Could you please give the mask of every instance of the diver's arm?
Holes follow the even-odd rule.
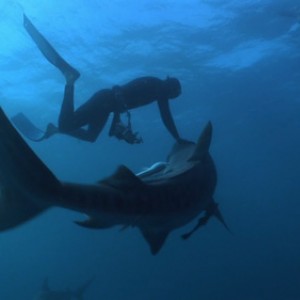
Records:
[[[164,124],[173,137],[177,140],[180,140],[180,138],[176,127],[170,110],[169,103],[168,99],[157,100],[159,108],[161,117]]]

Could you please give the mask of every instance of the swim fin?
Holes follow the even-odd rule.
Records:
[[[26,137],[32,141],[38,142],[48,138],[56,133],[60,133],[59,132],[58,128],[51,123],[48,124],[46,132],[38,128],[22,113],[18,113],[18,114],[12,117],[11,120],[12,122],[19,131]]]
[[[61,71],[65,77],[67,83],[72,84],[80,77],[80,73],[62,58],[60,55],[45,38],[37,29],[32,23],[24,13],[23,18],[23,25],[24,27],[47,60]]]

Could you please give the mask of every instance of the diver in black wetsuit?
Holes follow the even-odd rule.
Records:
[[[163,122],[173,137],[179,141],[181,140],[178,133],[171,114],[168,101],[180,95],[181,89],[179,81],[175,78],[169,78],[162,80],[155,77],[141,77],[121,86],[116,86],[111,89],[104,89],[97,92],[74,112],[74,102],[73,98],[74,90],[74,86],[73,82],[67,81],[63,102],[60,113],[58,127],[59,131],[83,140],[94,142],[97,138],[104,126],[108,118],[110,113],[114,113],[114,115],[110,131],[110,136],[115,136],[130,142],[133,137],[131,137],[132,132],[130,126],[124,125],[121,121],[120,114],[141,106],[157,101]],[[134,134],[136,137],[132,143],[140,142],[139,138]],[[81,127],[88,125],[87,130]]]
[[[24,27],[37,45],[48,61],[58,68],[65,75],[66,82],[63,101],[59,117],[58,128],[51,123],[47,127],[45,134],[40,138],[35,140],[41,140],[49,137],[56,133],[62,133],[67,134],[82,140],[93,142],[96,140],[106,123],[110,113],[114,113],[112,124],[108,135],[123,139],[130,144],[141,143],[142,139],[132,132],[129,110],[135,108],[157,101],[163,123],[174,138],[179,142],[183,142],[178,133],[169,108],[169,100],[178,97],[181,93],[181,86],[179,80],[175,78],[168,77],[164,80],[154,77],[141,77],[133,80],[122,86],[115,86],[110,89],[103,89],[97,92],[81,106],[74,111],[74,83],[80,77],[80,73],[66,62],[56,51],[35,27],[28,18],[24,15]],[[125,124],[121,121],[120,114],[127,112],[128,118],[128,124]],[[86,125],[88,128],[81,128]]]

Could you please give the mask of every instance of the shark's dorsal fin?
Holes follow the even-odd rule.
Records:
[[[212,136],[212,123],[209,121],[202,132],[197,142],[196,147],[193,154],[192,155],[189,159],[189,161],[198,161],[202,160],[203,156],[207,154],[209,150],[210,145]]]
[[[120,188],[124,188],[128,187],[129,188],[134,186],[135,187],[139,186],[144,184],[132,171],[125,166],[121,164],[118,168],[113,175],[105,179],[100,181],[99,183],[104,184],[111,185],[109,186]]]
[[[168,231],[155,231],[142,228],[140,228],[141,231],[143,236],[149,245],[151,250],[151,252],[154,256],[155,255],[159,252],[166,240],[169,233]]]
[[[117,169],[115,173],[111,176],[115,179],[118,180],[128,180],[132,181],[141,182],[135,174],[128,168],[124,165],[120,165]]]

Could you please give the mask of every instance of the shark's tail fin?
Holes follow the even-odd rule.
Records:
[[[94,280],[94,277],[91,278],[85,282],[84,282],[82,286],[79,287],[75,293],[74,297],[79,300],[83,300],[84,299],[83,296],[86,291]]]
[[[32,218],[50,206],[50,200],[59,193],[61,185],[57,179],[45,165],[35,154],[17,132],[8,119],[0,107],[0,231],[14,227]],[[47,200],[41,202],[40,199]]]

